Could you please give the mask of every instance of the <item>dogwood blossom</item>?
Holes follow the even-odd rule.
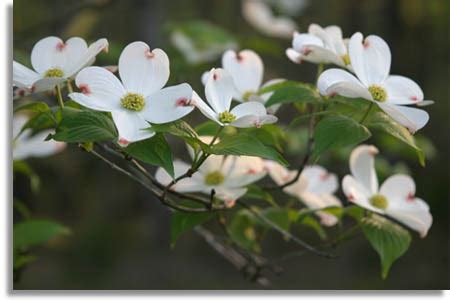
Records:
[[[265,83],[261,86],[263,78],[264,66],[261,57],[255,52],[251,50],[243,50],[238,53],[232,50],[227,50],[222,56],[222,67],[229,73],[233,80],[234,88],[232,98],[240,102],[255,101],[265,104],[274,92],[270,92],[259,95],[258,91],[262,88],[285,81],[282,79],[272,79]],[[274,114],[280,106],[279,104],[266,108],[269,113]],[[202,83],[206,85],[209,76],[209,72],[205,72],[202,77]]]
[[[354,149],[350,157],[350,165],[351,175],[346,175],[343,180],[342,185],[345,194],[349,201],[364,208],[380,214],[389,216],[395,219],[414,230],[419,232],[421,237],[425,237],[432,223],[432,215],[430,214],[428,205],[422,199],[415,197],[415,184],[413,180],[410,176],[397,174],[390,177],[379,187],[376,172],[374,166],[374,156],[379,152],[376,147],[368,145],[362,145]]]
[[[151,50],[145,42],[132,42],[122,52],[119,59],[118,70],[121,81],[112,73],[101,67],[88,67],[79,72],[76,78],[76,84],[82,93],[70,93],[70,98],[79,104],[95,110],[110,112],[119,133],[118,143],[122,146],[126,146],[130,143],[145,139],[155,135],[151,130],[144,130],[152,127],[148,122],[159,124],[171,122],[183,117],[192,111],[194,107],[190,106],[192,91],[191,86],[185,83],[174,86],[163,88],[169,77],[169,60],[165,52],[160,49]]]
[[[74,76],[85,66],[92,64],[97,54],[102,51],[107,51],[108,43],[107,39],[99,39],[88,47],[86,42],[82,38],[76,37],[70,38],[65,42],[59,38],[51,36],[38,41],[33,48],[31,54],[31,62],[34,71],[13,60],[13,84],[19,88],[29,92],[41,92],[51,90],[57,85]]]
[[[178,192],[201,192],[209,195],[214,188],[215,196],[225,201],[227,205],[232,206],[236,200],[244,195],[247,191],[246,186],[259,180],[266,175],[263,161],[260,157],[240,156],[229,156],[211,155],[205,161],[198,170],[192,177],[183,179],[177,182],[172,188]],[[182,175],[190,168],[190,165],[180,160],[174,160],[174,169],[175,177]],[[159,168],[154,177],[162,184],[167,185],[173,180],[169,174],[163,169]],[[210,142],[212,137],[201,137],[203,142]],[[193,151],[189,148],[191,157],[193,157]]]
[[[424,100],[424,96],[420,87],[412,80],[403,76],[393,75],[389,75],[391,62],[391,53],[389,47],[383,39],[377,36],[371,35],[364,39],[361,33],[355,33],[351,38],[349,45],[349,54],[353,69],[357,77],[343,70],[337,69],[331,69],[327,70],[321,74],[318,80],[318,87],[322,95],[333,95],[338,94],[346,97],[355,98],[360,97],[374,102],[393,119],[413,133],[425,126],[429,119],[428,113],[422,110],[405,106],[406,105],[420,105]]]
[[[247,22],[259,31],[264,34],[272,37],[285,38],[289,38],[296,29],[297,27],[296,23],[290,18],[286,16],[275,16],[272,11],[271,7],[263,0],[242,0],[242,12],[243,16]],[[300,0],[296,1],[299,2],[303,2]]]
[[[309,208],[315,210],[319,210],[328,207],[342,206],[342,204],[334,194],[338,188],[338,181],[336,175],[328,172],[325,168],[317,165],[312,165],[304,168],[299,178],[294,183],[283,188],[283,191],[299,199]],[[265,161],[265,166],[270,176],[278,185],[282,185],[290,181],[295,178],[297,171],[292,171],[273,161]],[[329,213],[321,211],[317,211],[316,214],[320,219],[322,224],[326,226],[334,226],[338,221],[337,217]]]
[[[27,116],[20,114],[14,116],[12,122],[13,140],[12,144],[13,148],[13,160],[23,160],[32,157],[47,157],[62,151],[66,146],[66,144],[62,142],[58,142],[53,140],[45,141],[46,137],[53,131],[49,130],[44,130],[32,135],[32,129],[26,129],[22,132],[20,132],[29,119]]]
[[[272,115],[268,115],[265,106],[259,102],[251,101],[239,104],[230,110],[232,98],[235,91],[233,80],[229,73],[223,69],[213,69],[209,73],[205,87],[205,94],[210,107],[201,99],[197,93],[193,92],[193,100],[192,104],[196,106],[205,116],[222,126],[233,126],[242,128],[251,127],[259,127],[265,124],[275,123],[278,119]]]
[[[348,50],[346,40],[343,39],[342,31],[340,27],[334,25],[323,28],[316,24],[311,24],[308,29],[308,33],[303,33],[295,32],[293,36],[292,48],[287,48],[286,54],[290,60],[296,63],[301,63],[302,61],[306,61],[314,63],[322,63],[326,64],[330,63],[351,69],[350,59],[348,54]]]

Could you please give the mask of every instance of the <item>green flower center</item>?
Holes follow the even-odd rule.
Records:
[[[127,93],[121,100],[121,106],[125,108],[132,111],[140,111],[144,108],[145,104],[145,100],[143,96],[139,94],[133,93]]]
[[[225,124],[233,122],[236,118],[236,116],[227,111],[225,111],[219,114],[219,120],[220,122]]]
[[[215,171],[210,173],[205,176],[205,184],[212,186],[218,185],[224,182],[224,175],[219,171]]]
[[[374,207],[381,209],[386,209],[388,205],[388,201],[387,201],[386,197],[380,194],[376,194],[370,198],[369,201]]]
[[[48,78],[53,77],[63,77],[64,74],[62,70],[58,68],[48,69],[44,74],[44,77]]]
[[[371,85],[368,89],[374,100],[381,102],[385,102],[387,98],[387,94],[386,90],[382,87],[378,85]]]
[[[346,66],[349,65],[350,65],[350,58],[348,54],[344,54],[346,55],[342,55],[341,57],[343,61]]]
[[[251,96],[254,95],[254,92],[250,91],[246,91],[243,95],[243,100],[245,101],[249,101]]]

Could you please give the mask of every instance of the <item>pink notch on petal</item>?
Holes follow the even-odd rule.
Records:
[[[417,96],[411,96],[410,99],[411,100],[417,102],[415,101],[419,101],[418,100]]]
[[[239,54],[236,55],[236,57],[238,61],[239,62],[243,62],[244,58],[244,56],[243,55],[239,53]]]
[[[145,56],[149,59],[151,59],[155,57],[155,54],[149,50],[146,50],[145,52]]]
[[[64,42],[58,42],[56,46],[56,49],[59,51],[63,51],[65,49],[66,45]]]
[[[182,106],[181,107],[189,106],[191,105],[191,101],[188,99],[184,97],[182,98],[180,98],[176,100],[176,106],[178,107]]]
[[[249,174],[256,174],[257,173],[255,169],[249,168],[251,169],[248,169],[246,173]]]
[[[366,38],[363,43],[363,46],[366,50],[370,45],[370,44],[368,40]]]
[[[324,173],[320,174],[320,180],[324,181],[328,179],[330,176],[330,174],[326,172],[322,172]]]
[[[354,196],[351,194],[347,195],[347,197],[348,201],[353,202],[354,200]]]
[[[308,48],[303,48],[301,52],[304,56],[305,56],[309,55],[312,51],[312,49]]]
[[[127,146],[130,142],[124,138],[120,138],[118,141],[118,143],[122,146]]]
[[[407,202],[413,202],[415,198],[413,193],[411,192],[409,192],[406,199]]]
[[[213,76],[213,80],[217,80],[218,78],[217,72],[216,74],[214,71]]]
[[[90,95],[91,93],[90,87],[86,84],[81,84],[80,83],[79,88],[82,94],[83,93],[85,95]]]

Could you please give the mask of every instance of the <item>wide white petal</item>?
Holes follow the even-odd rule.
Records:
[[[351,172],[355,179],[363,185],[371,195],[376,194],[378,190],[378,180],[374,165],[375,157],[379,150],[375,147],[370,145],[360,145],[353,150],[350,157],[350,168]]]
[[[195,91],[193,91],[192,96],[192,105],[193,105],[199,109],[206,117],[212,120],[221,125],[223,125],[218,119],[218,114],[209,107],[200,97]]]
[[[44,130],[32,136],[29,136],[23,139],[13,148],[13,160],[22,160],[31,157],[47,157],[62,151],[66,147],[65,143],[52,140],[46,141],[45,140],[49,134],[54,132],[50,130]]]
[[[298,52],[292,48],[287,48],[285,52],[286,56],[293,62],[298,64],[302,62],[302,54]]]
[[[247,188],[231,188],[220,186],[215,188],[215,192],[216,192],[215,196],[225,201],[226,202],[232,202],[245,195],[247,191]]]
[[[31,53],[31,63],[33,67],[38,73],[43,74],[48,70],[54,68],[58,68],[62,70],[65,65],[67,61],[67,56],[65,50],[66,45],[60,38],[52,36],[39,40],[34,46]]]
[[[21,88],[25,88],[30,89],[34,82],[35,82],[42,77],[39,74],[34,71],[15,61],[13,61],[13,84],[18,87]]]
[[[228,156],[224,161],[222,169],[225,175],[225,180],[223,185],[227,187],[243,187],[259,180],[267,174],[264,167],[264,163],[262,159],[258,157],[242,156]]]
[[[273,94],[275,92],[269,92],[258,96],[259,97],[250,97],[249,101],[255,101],[254,98],[258,99],[257,102],[258,101],[264,104],[268,101]],[[277,78],[276,79],[272,79],[268,81],[261,86],[261,90],[262,89],[266,87],[286,81],[285,79]],[[277,104],[273,105],[269,106],[271,107],[266,108],[268,113],[273,114],[275,114],[277,111],[281,106],[281,104]]]
[[[114,74],[101,67],[87,67],[78,73],[75,83],[82,93],[73,93],[69,94],[69,97],[76,102],[91,109],[103,111],[112,111],[121,109],[121,99],[126,93],[121,83]]]
[[[72,37],[65,42],[63,47],[60,51],[64,58],[64,62],[60,67],[63,72],[65,77],[68,77],[73,74],[67,74],[72,71],[72,65],[76,62],[80,60],[83,55],[87,52],[88,47],[84,39],[77,37]],[[80,66],[80,68],[82,67],[84,66]]]
[[[356,75],[363,83],[367,87],[373,84],[382,84],[389,74],[391,62],[391,55],[389,47],[384,40],[377,36],[372,35],[363,40],[363,35],[358,32],[351,37],[349,44],[349,54],[351,63]]]
[[[415,191],[416,189],[415,184],[413,180],[410,176],[401,174],[397,174],[390,177],[381,185],[380,190],[380,194],[384,195],[388,200],[394,199],[402,201],[407,201],[415,195]]]
[[[414,133],[422,128],[427,124],[429,120],[429,116],[427,112],[423,110],[416,108],[407,107],[403,106],[377,102],[380,108],[388,114],[392,118],[397,122],[408,129],[412,133]]]
[[[130,143],[136,142],[142,140],[152,137],[155,133],[149,130],[144,130],[149,128],[151,126],[137,113],[132,111],[119,110],[115,111],[112,111],[112,117],[119,133],[118,142],[121,146],[126,147]]]
[[[306,179],[308,184],[306,190],[313,193],[318,194],[332,194],[336,192],[339,186],[337,177],[334,173],[329,173],[326,169],[320,166],[316,165],[311,165],[313,166],[308,166],[303,170],[301,175]]]
[[[393,201],[389,202],[389,205],[386,210],[386,214],[397,220],[402,223],[414,230],[418,232],[422,238],[426,236],[430,227],[432,226],[433,218],[429,211],[428,204],[427,206],[426,202],[419,198],[414,198],[407,201]]]
[[[258,128],[266,124],[271,124],[275,123],[279,120],[276,116],[270,115],[259,116],[253,115],[247,115],[241,117],[230,123],[230,125],[235,127],[242,128],[257,127]]]
[[[324,194],[322,195],[309,192],[305,192],[300,195],[300,200],[310,209],[316,210],[319,209],[323,209],[327,207],[342,206],[339,200],[333,196]],[[334,226],[338,222],[338,218],[335,216],[325,212],[319,211],[315,214],[320,217],[321,223],[325,226]]]
[[[267,114],[266,109],[262,103],[251,101],[253,102],[247,102],[239,104],[233,108],[230,112],[231,113],[238,119],[245,116],[252,115],[259,116],[263,116]]]
[[[161,89],[166,84],[170,74],[169,59],[166,53],[160,49],[155,49],[151,52],[149,46],[143,42],[134,42],[125,47],[120,56],[118,66],[121,79],[127,91],[130,92],[141,94],[145,97]]]
[[[204,175],[206,175],[212,172],[218,171],[222,172],[222,168],[224,161],[225,156],[219,155],[210,155],[199,168],[199,172]]]
[[[149,95],[146,99],[146,103],[144,108],[140,113],[147,121],[158,124],[171,122],[179,119],[190,113],[195,107],[191,105],[192,89],[189,84],[184,83],[179,85],[165,88],[156,92],[156,93]]]
[[[203,191],[205,187],[202,181],[202,177],[198,174],[194,174],[191,178],[186,178],[178,182],[172,187],[174,191],[183,192],[198,192]],[[164,185],[167,185],[172,182],[173,178],[162,168],[158,168],[158,169],[155,175],[155,179],[160,183]],[[174,172],[175,178],[180,176],[186,172],[191,166],[180,160],[175,160],[173,163],[174,168]]]
[[[281,185],[289,181],[294,178],[296,173],[295,171],[291,171],[275,161],[265,160],[264,162],[265,168],[268,172],[273,181],[278,185]]]
[[[354,98],[361,97],[372,101],[372,97],[368,91],[355,76],[348,72],[340,69],[328,69],[319,76],[317,85],[318,85],[319,92],[323,95],[331,96],[337,94],[346,97]]]
[[[342,56],[348,53],[347,48],[343,39],[343,36],[341,28],[335,25],[331,25],[324,28],[324,30],[329,37],[332,44],[336,53],[337,54]]]
[[[49,91],[53,90],[56,86],[57,85],[65,81],[65,79],[64,78],[56,77],[50,77],[46,78],[41,78],[34,82],[29,92],[36,93],[48,91]]]
[[[69,62],[65,68],[66,77],[71,77],[80,71],[84,67],[92,65],[95,60],[95,57],[102,51],[107,51],[109,46],[107,39],[103,38],[93,43],[84,51],[77,54],[76,51],[72,51],[69,55]]]
[[[352,176],[347,174],[343,179],[342,184],[342,189],[348,200],[350,202],[369,210],[376,212],[380,214],[384,214],[385,212],[370,204],[369,198],[374,195],[369,190]]]
[[[232,50],[227,50],[222,57],[222,66],[231,76],[236,87],[242,94],[249,92],[254,93],[258,91],[262,82],[264,69],[262,60],[258,54],[251,50],[244,50],[237,53]]]
[[[226,70],[218,68],[220,69],[212,69],[210,72],[207,83],[205,87],[205,94],[208,102],[216,113],[220,113],[229,110],[231,102],[233,96],[234,84],[232,78]]]
[[[388,97],[386,103],[397,104],[403,105],[406,104],[417,104],[423,101],[424,97],[423,92],[417,83],[407,77],[395,75],[390,75],[384,83],[383,86],[386,90]]]

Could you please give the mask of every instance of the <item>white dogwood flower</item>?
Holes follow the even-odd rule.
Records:
[[[316,24],[311,24],[308,29],[308,33],[303,33],[295,32],[293,37],[292,48],[286,49],[286,54],[290,60],[296,63],[301,63],[302,61],[306,61],[319,64],[320,63],[326,64],[330,63],[351,69],[350,59],[348,53],[346,42],[343,38],[342,32],[340,27],[334,25],[323,28]]]
[[[34,71],[13,60],[13,84],[19,88],[27,90],[29,92],[41,92],[51,90],[57,85],[74,76],[85,66],[92,64],[97,54],[102,51],[107,51],[108,43],[107,39],[99,39],[88,47],[86,42],[82,38],[76,37],[70,38],[65,42],[59,38],[51,36],[38,41],[33,48],[31,54],[31,62]]]
[[[222,68],[228,72],[232,78],[234,86],[233,95],[233,99],[234,99],[240,102],[255,101],[265,104],[274,92],[270,92],[259,95],[258,93],[260,89],[284,81],[284,79],[272,79],[262,85],[264,66],[261,57],[255,52],[251,50],[243,50],[238,53],[232,50],[227,50],[222,56]],[[280,106],[279,104],[266,108],[269,113],[274,114]],[[205,86],[209,76],[209,72],[205,72],[202,77],[202,82]]]
[[[268,36],[282,38],[289,38],[296,29],[297,27],[296,23],[290,17],[286,16],[275,16],[270,6],[263,0],[242,0],[242,12],[243,16],[247,22],[259,31],[264,34]],[[301,0],[297,0],[297,2],[301,2]]]
[[[79,72],[76,78],[76,84],[82,93],[72,93],[68,96],[78,103],[94,110],[110,112],[119,133],[118,143],[122,146],[126,146],[130,143],[149,138],[155,133],[147,129],[152,126],[147,122],[159,124],[171,122],[183,117],[192,111],[194,107],[190,105],[192,91],[191,86],[185,83],[175,86],[163,88],[169,77],[169,60],[165,52],[160,49],[151,50],[145,42],[132,42],[122,52],[119,59],[118,70],[121,81],[112,73],[101,67],[88,67]]]
[[[283,191],[301,200],[309,209],[316,210],[320,210],[329,207],[341,207],[342,203],[334,195],[338,188],[338,181],[336,175],[328,172],[325,168],[317,165],[313,165],[305,167],[297,181],[283,189]],[[295,178],[297,171],[292,171],[273,161],[266,161],[265,165],[268,172],[271,177],[278,185],[282,185],[290,181]],[[334,226],[338,221],[337,217],[329,213],[321,211],[317,211],[316,214],[320,219],[322,224],[326,226]]]
[[[209,73],[205,87],[205,93],[209,106],[199,97],[197,93],[193,92],[193,103],[205,116],[223,126],[229,125],[242,128],[251,127],[259,127],[265,124],[270,124],[274,123],[278,120],[275,116],[267,114],[267,110],[262,103],[255,101],[249,101],[238,105],[230,110],[232,98],[235,93],[235,89],[233,79],[227,71],[223,69],[213,69]]]
[[[403,76],[393,75],[389,75],[391,63],[391,53],[389,48],[385,41],[377,36],[371,35],[364,39],[361,33],[355,33],[351,38],[349,45],[349,54],[353,69],[357,77],[341,69],[331,69],[327,70],[321,74],[318,80],[318,87],[321,94],[330,96],[336,94],[352,98],[363,98],[374,102],[393,119],[413,133],[425,126],[429,119],[428,113],[422,110],[403,105],[420,105],[424,102],[424,96],[420,87],[412,80]]]
[[[23,160],[32,157],[45,157],[50,156],[59,152],[65,148],[66,144],[62,142],[58,142],[53,140],[45,141],[46,137],[53,132],[50,130],[44,130],[32,135],[32,129],[25,129],[22,133],[21,131],[23,127],[27,122],[29,118],[22,114],[18,115],[15,115],[12,122],[13,140],[12,144],[13,148],[13,160]]]
[[[385,180],[381,187],[378,186],[378,181],[374,165],[374,156],[379,152],[376,147],[368,145],[361,145],[354,149],[350,157],[350,165],[351,175],[346,175],[343,180],[342,185],[345,194],[349,201],[364,208],[380,214],[389,216],[395,219],[414,230],[419,232],[421,237],[425,237],[432,223],[432,217],[429,211],[428,205],[422,199],[415,197],[415,184],[412,178],[406,175],[394,175]]]
[[[192,177],[183,179],[176,183],[172,188],[178,192],[201,192],[209,195],[214,188],[215,196],[225,201],[228,205],[232,206],[236,200],[244,195],[247,191],[246,186],[259,180],[266,175],[263,161],[260,157],[240,156],[229,156],[211,155],[206,160]],[[174,160],[174,168],[175,178],[185,173],[191,166],[181,160]],[[162,184],[167,185],[173,180],[169,174],[163,169],[159,168],[156,173],[155,178]],[[206,142],[212,139],[203,136],[202,141]],[[193,156],[193,151],[188,152]]]

